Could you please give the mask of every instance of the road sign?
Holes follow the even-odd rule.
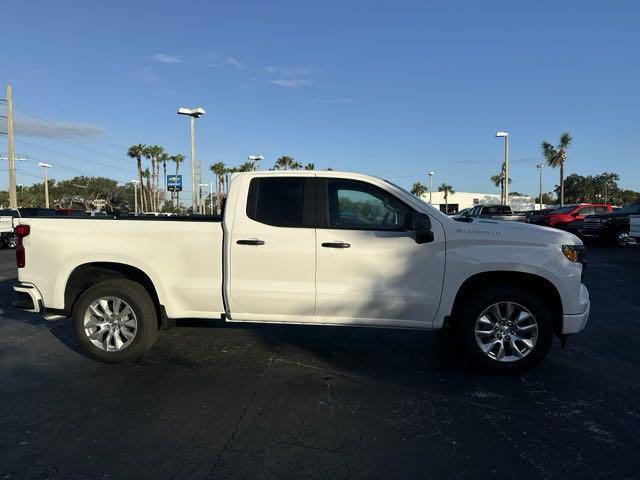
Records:
[[[167,189],[170,191],[174,192],[178,192],[182,191],[182,175],[167,175]]]

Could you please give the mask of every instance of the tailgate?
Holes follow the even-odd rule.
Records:
[[[0,233],[5,233],[13,231],[13,217],[11,216],[0,216]]]

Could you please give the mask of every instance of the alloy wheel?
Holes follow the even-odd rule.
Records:
[[[83,321],[84,332],[93,345],[107,352],[120,352],[129,346],[136,336],[138,325],[136,316],[130,305],[119,297],[108,296],[99,298],[91,303],[85,313]]]
[[[476,341],[482,352],[490,358],[500,362],[512,362],[520,360],[530,354],[534,349],[538,339],[538,324],[533,314],[525,307],[514,302],[502,301],[493,304],[486,308],[478,317],[475,323],[475,333]]]

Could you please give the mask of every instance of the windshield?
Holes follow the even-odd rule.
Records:
[[[568,213],[574,210],[576,206],[574,205],[571,205],[559,208],[558,208],[552,211],[551,213]]]

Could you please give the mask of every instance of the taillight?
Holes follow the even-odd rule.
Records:
[[[18,268],[23,268],[26,263],[25,249],[23,243],[23,238],[30,234],[30,226],[21,224],[14,227],[14,232],[17,236],[16,257],[16,263]]]

